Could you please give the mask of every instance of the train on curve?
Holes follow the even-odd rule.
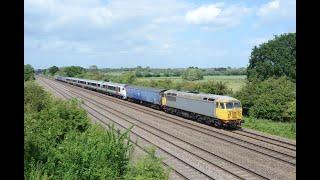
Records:
[[[206,124],[215,126],[220,128],[223,127],[227,127],[240,128],[243,122],[242,117],[242,109],[240,101],[232,97],[219,95],[199,93],[181,92],[183,91],[142,87],[125,84],[84,79],[70,77],[56,76],[55,79],[57,80],[84,88],[96,91],[112,96],[126,100],[146,105],[166,112],[172,114],[180,116]]]

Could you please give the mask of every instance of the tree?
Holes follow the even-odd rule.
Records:
[[[71,66],[67,67],[64,67],[61,73],[61,75],[63,75],[69,77],[74,77],[81,74],[86,72],[87,71],[83,68],[79,66]]]
[[[275,36],[275,38],[267,42],[262,44],[258,47],[255,46],[252,51],[247,70],[247,76],[249,81],[252,81],[253,79],[264,80],[270,77],[279,77],[284,76],[288,77],[291,81],[295,82],[296,76],[296,33],[289,33],[278,36]]]
[[[35,72],[33,67],[29,64],[25,65],[24,66],[24,81],[34,80],[35,79],[34,74]]]
[[[48,70],[51,75],[53,75],[60,70],[59,69],[59,68],[55,66],[53,66],[48,69]]]
[[[193,81],[195,80],[199,80],[203,79],[203,72],[201,70],[196,67],[190,67],[182,73],[182,79],[187,80]]]

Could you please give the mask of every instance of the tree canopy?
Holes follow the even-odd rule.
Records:
[[[76,66],[68,66],[70,67],[66,67],[62,68],[62,70],[60,74],[61,75],[69,77],[74,77],[81,74],[86,72],[86,69],[82,68],[84,67]]]
[[[60,70],[59,69],[57,66],[53,66],[48,69],[48,70],[51,75],[53,75]]]
[[[285,76],[291,80],[291,81],[295,82],[296,76],[296,33],[289,33],[287,34],[283,34],[279,36],[275,36],[275,38],[267,42],[262,44],[258,47],[255,46],[252,51],[251,56],[249,60],[249,65],[247,69],[247,77],[249,81],[252,81],[253,79],[264,80],[270,77],[278,77]]]

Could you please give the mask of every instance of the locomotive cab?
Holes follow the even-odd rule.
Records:
[[[217,101],[216,104],[216,118],[220,120],[222,124],[227,125],[241,126],[242,118],[242,109],[240,101],[234,100],[230,101]]]

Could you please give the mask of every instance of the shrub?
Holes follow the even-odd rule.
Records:
[[[40,86],[34,83],[34,82],[29,81],[24,83],[24,110],[25,112],[32,111],[40,111],[45,108],[48,104],[49,94],[45,92],[43,88]]]
[[[73,131],[67,134],[65,141],[56,148],[52,157],[50,157],[46,165],[50,173],[54,175],[54,177],[61,179],[119,179],[125,174],[132,150],[132,145],[128,140],[128,131],[122,134],[118,131],[115,130],[114,126],[110,126],[106,131],[100,126],[93,125],[85,132],[80,134]]]
[[[27,64],[28,65],[24,65],[24,81],[34,80],[35,79],[34,75],[35,73],[34,69],[31,65]]]
[[[249,115],[253,117],[258,118],[269,119],[279,121],[295,121],[295,109],[294,104],[290,105],[291,101],[295,101],[296,95],[296,87],[294,83],[284,77],[279,78],[270,78],[264,81],[258,81],[248,82],[246,86],[234,95],[241,101],[244,111],[242,112],[246,115]]]

